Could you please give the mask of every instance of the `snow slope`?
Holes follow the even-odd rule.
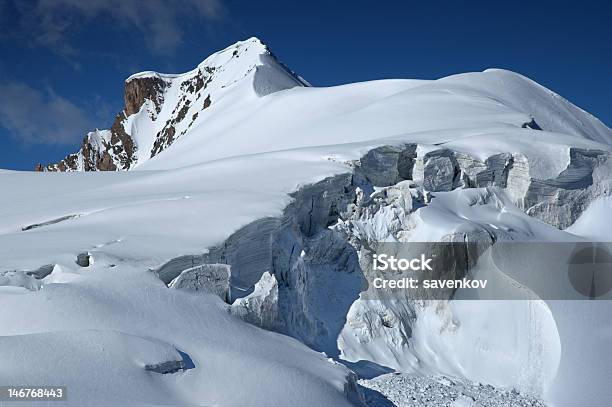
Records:
[[[600,206],[609,200],[612,131],[595,118],[521,75],[499,69],[458,75],[434,81],[383,80],[325,88],[312,87],[281,65],[258,39],[248,39],[211,56],[195,70],[178,76],[146,72],[129,77],[127,83],[140,81],[147,96],[137,110],[119,122],[137,147],[130,171],[53,173],[0,172],[0,359],[0,382],[68,384],[71,404],[122,405],[338,405],[360,402],[350,372],[291,338],[256,328],[230,315],[228,306],[212,295],[169,289],[154,273],[170,260],[186,256],[189,266],[215,247],[229,247],[228,237],[235,235],[249,256],[259,253],[257,243],[270,238],[257,225],[263,218],[276,225],[302,219],[300,192],[332,176],[322,193],[309,198],[309,219],[323,227],[298,238],[304,245],[303,256],[288,256],[294,267],[287,272],[310,276],[312,288],[278,284],[279,294],[292,296],[285,305],[286,315],[265,317],[285,324],[281,330],[315,349],[354,363],[367,361],[409,373],[452,375],[525,391],[559,406],[606,406],[611,397],[605,383],[612,379],[608,349],[610,329],[600,322],[611,319],[612,311],[605,301],[595,302],[588,312],[594,317],[585,321],[581,300],[555,306],[543,301],[526,301],[513,304],[460,301],[399,310],[384,302],[360,301],[349,277],[334,274],[333,261],[311,246],[339,231],[356,232],[361,242],[389,239],[436,240],[452,234],[486,230],[500,240],[564,241],[604,236],[596,226],[606,213]],[[336,197],[335,182],[344,175],[353,173],[337,201],[365,205],[352,217],[317,220],[311,208]],[[409,186],[399,183],[397,149],[414,146]],[[145,365],[184,361],[186,353],[195,367],[167,374],[146,371]],[[404,199],[403,204],[384,198],[376,209],[363,209],[376,199],[374,188],[391,188]],[[399,320],[389,331],[380,323],[383,313]],[[361,199],[356,186],[358,170],[366,174]],[[265,270],[242,271],[256,282]],[[90,259],[87,268],[76,265],[78,254]],[[279,253],[294,236],[280,238]],[[104,131],[95,135],[106,150]],[[367,158],[376,147],[390,147]],[[254,235],[240,233],[253,224]],[[253,295],[268,295],[261,285]],[[121,155],[111,156],[119,168]]]
[[[2,335],[0,339],[0,381],[7,384],[20,385],[67,385],[68,405],[107,406],[161,405],[178,406],[225,405],[351,405],[345,393],[348,371],[291,339],[255,328],[231,316],[217,297],[205,295],[195,296],[176,290],[170,290],[155,277],[142,269],[123,266],[112,269],[102,260],[83,271],[57,266],[50,278],[39,291],[0,294]],[[185,362],[186,368],[182,372],[163,374],[147,371],[146,366],[176,360]]]

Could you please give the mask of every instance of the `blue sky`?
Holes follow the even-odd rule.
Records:
[[[239,40],[252,36],[260,37],[285,64],[315,85],[324,86],[381,78],[436,78],[467,71],[480,71],[490,67],[506,68],[519,72],[550,88],[601,119],[608,126],[612,125],[612,7],[608,2],[520,1],[396,1],[293,1],[185,0],[176,2],[127,0],[0,0],[0,168],[31,170],[35,163],[56,161],[77,148],[87,130],[109,127],[115,114],[122,109],[123,80],[132,73],[143,70],[178,72],[190,70],[209,54]]]

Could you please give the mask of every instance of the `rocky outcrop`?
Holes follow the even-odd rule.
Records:
[[[133,167],[137,161],[136,151],[137,147],[133,139],[126,131],[125,127],[126,119],[133,114],[138,113],[147,100],[151,101],[158,114],[164,101],[164,91],[167,84],[163,79],[154,77],[132,78],[125,82],[124,96],[125,106],[123,111],[117,114],[109,130],[98,130],[89,133],[84,137],[78,153],[70,154],[57,163],[46,165],[36,164],[35,171],[106,171],[127,170]]]
[[[208,85],[214,78],[216,67],[205,67],[200,70],[192,77],[181,83],[180,88],[185,94],[180,98],[178,103],[170,114],[170,118],[166,121],[163,127],[157,134],[150,155],[152,158],[168,147],[179,137],[185,134],[191,126],[199,114],[198,110],[192,114],[190,122],[177,134],[177,126],[182,123],[190,110],[193,101],[186,96],[191,94],[196,102],[201,100]],[[212,103],[210,93],[203,99],[201,110],[207,109]]]
[[[79,159],[79,154],[69,154],[63,159],[57,163],[53,164],[49,164],[45,166],[39,163],[35,167],[35,171],[41,171],[39,172],[48,171],[55,172],[78,171],[80,166],[78,165]]]
[[[237,43],[210,56],[192,71],[178,75],[170,75],[153,72],[142,72],[131,76],[125,81],[124,98],[124,109],[119,113],[110,129],[89,133],[84,139],[78,152],[67,156],[59,162],[45,166],[37,164],[36,171],[106,171],[129,170],[137,164],[138,156],[142,161],[156,156],[190,131],[206,115],[202,112],[208,109],[227,92],[239,86],[244,88],[251,97],[261,97],[277,91],[297,86],[309,86],[306,82],[279,62],[265,45],[254,37],[246,41]],[[138,148],[147,150],[136,154]],[[142,144],[137,146],[136,140]]]
[[[70,154],[58,162],[44,166],[40,164],[36,165],[36,171],[115,171],[132,169],[137,163],[156,156],[173,144],[209,115],[207,110],[227,93],[239,87],[247,91],[239,98],[258,97],[296,86],[307,86],[306,82],[282,65],[258,39],[251,38],[212,55],[192,71],[180,75],[164,74],[148,71],[133,75],[125,81],[124,96],[124,108],[116,117],[110,129],[91,132],[85,136],[77,153]]]
[[[83,140],[79,152],[75,154],[71,154],[56,164],[50,164],[45,167],[41,165],[37,165],[37,170],[66,172],[64,171],[107,171],[126,170],[131,168],[137,161],[136,153],[137,149],[133,139],[125,130],[124,122],[127,118],[123,112],[116,116],[110,130],[98,130],[88,133]]]
[[[88,252],[84,252],[77,255],[76,264],[80,266],[81,267],[89,267],[91,263],[91,256]]]
[[[126,133],[125,128],[123,124],[128,115],[125,113],[119,113],[116,117],[111,128],[110,146],[105,149],[105,152],[113,157],[115,162],[119,163],[118,168],[125,170],[130,169],[136,161],[135,152],[136,154],[136,147],[131,136]],[[107,170],[102,167],[101,170]]]
[[[164,101],[164,91],[168,83],[160,77],[156,76],[148,76],[146,77],[135,77],[128,79],[125,83],[124,96],[125,108],[124,110],[126,117],[138,112],[146,100],[151,100],[154,104],[158,114]]]

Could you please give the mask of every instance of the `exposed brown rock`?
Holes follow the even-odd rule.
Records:
[[[125,115],[121,113],[116,117],[111,129],[111,135],[110,142],[102,141],[102,148],[99,150],[97,146],[92,145],[88,136],[85,136],[81,144],[80,151],[82,158],[82,171],[115,171],[119,169],[127,170],[135,163],[136,159],[135,155],[136,149],[132,138],[125,132],[122,121],[125,119]],[[51,164],[41,169],[48,171],[74,171],[79,170],[79,154],[70,154],[56,164]]]
[[[70,154],[63,159],[59,162],[55,164],[50,164],[41,169],[44,171],[56,172],[73,171],[77,170],[78,166],[78,154]],[[38,171],[38,165],[37,168]]]
[[[171,144],[174,140],[176,130],[174,126],[174,121],[166,123],[164,127],[158,134],[151,153],[151,157],[154,157],[162,151]]]
[[[112,158],[108,152],[109,151],[103,151],[102,155],[98,161],[97,162],[97,169],[101,171],[115,171],[117,168],[115,164],[113,162]]]
[[[183,120],[188,110],[189,110],[190,102],[191,101],[187,100],[178,113],[175,120],[177,122],[179,122]]]
[[[123,124],[123,120],[127,116],[120,112],[116,117],[111,128],[111,143],[113,147],[113,154],[118,157],[120,161],[122,169],[129,169],[136,160],[135,154],[136,150],[133,139],[126,133]]]
[[[205,83],[202,73],[198,73],[196,76],[188,80],[184,81],[181,85],[181,89],[186,92],[192,93],[196,93],[197,92],[204,87]]]
[[[104,171],[127,170],[133,167],[137,160],[136,153],[137,148],[132,138],[125,130],[123,124],[126,118],[139,111],[146,100],[151,100],[155,106],[156,112],[160,113],[164,98],[164,92],[168,83],[158,76],[134,77],[125,82],[124,95],[125,107],[123,111],[117,115],[110,129],[110,140],[106,139],[92,143],[87,135],[83,140],[80,147],[79,154],[71,154],[56,164],[50,164],[45,167],[41,165],[36,166],[36,171]],[[185,119],[191,106],[191,99],[184,93],[171,113],[171,118],[158,133],[151,152],[151,157],[158,154],[170,145],[187,130],[177,133],[176,125]],[[181,89],[188,94],[195,95],[197,101],[202,96],[202,92],[213,78],[215,71],[215,67],[205,67],[203,70],[181,84]],[[202,110],[207,108],[212,104],[210,94],[203,101]],[[197,112],[191,115],[190,126],[197,117]],[[78,162],[82,155],[82,163]]]
[[[125,105],[125,112],[126,116],[137,113],[146,99],[153,101],[156,107],[157,114],[160,112],[163,101],[163,92],[166,86],[166,82],[160,78],[156,77],[145,77],[143,78],[133,78],[125,83],[124,97]]]
[[[164,127],[157,135],[151,153],[151,158],[158,154],[170,145],[177,138],[185,132],[184,130],[180,135],[176,135],[176,130],[175,125],[181,122],[186,116],[192,102],[183,97],[172,113],[175,117],[167,121]],[[192,122],[196,119],[193,115],[192,118]],[[185,103],[181,107],[181,102]]]

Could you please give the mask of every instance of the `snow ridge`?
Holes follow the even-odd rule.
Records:
[[[77,153],[69,155],[58,163],[44,166],[38,165],[36,170],[57,171],[100,171],[129,170],[155,156],[170,146],[179,138],[206,121],[209,111],[204,111],[222,99],[232,99],[232,105],[238,105],[243,102],[296,86],[310,86],[307,82],[278,61],[266,45],[254,37],[240,41],[208,57],[193,70],[182,74],[168,74],[151,71],[136,73],[125,80],[125,108],[116,118],[111,129],[88,133]]]

